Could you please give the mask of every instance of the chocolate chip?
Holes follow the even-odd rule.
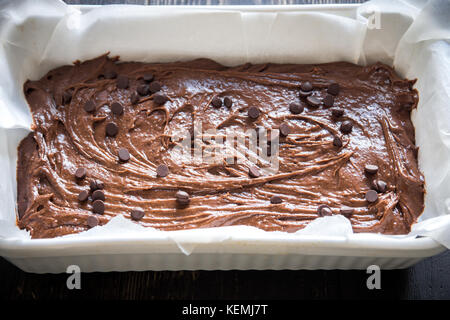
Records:
[[[352,132],[353,125],[352,122],[347,120],[342,123],[340,127],[340,131],[345,134],[348,134]]]
[[[340,214],[343,215],[348,218],[349,217],[354,213],[354,208],[349,207],[345,206],[340,209]]]
[[[286,123],[282,123],[279,128],[279,131],[282,136],[286,136],[289,135],[290,131],[290,128],[288,124]]]
[[[112,113],[116,114],[114,115],[119,115],[123,114],[123,107],[120,103],[116,102],[115,102],[111,104],[111,109]]]
[[[104,189],[104,185],[103,182],[102,182],[98,180],[92,180],[90,183],[90,187],[91,191],[94,191],[100,189]]]
[[[332,211],[330,207],[328,205],[322,204],[323,205],[319,205],[317,209],[317,214],[321,217],[325,216],[329,216],[332,215]]]
[[[222,100],[218,97],[214,97],[211,102],[212,105],[216,108],[220,108],[222,105]]]
[[[338,83],[331,83],[328,87],[327,92],[332,95],[336,96],[339,92],[340,91],[340,87]]]
[[[304,91],[300,90],[299,92],[299,96],[304,98],[310,96],[312,93],[312,91]]]
[[[314,107],[318,107],[321,103],[319,99],[315,97],[311,96],[309,96],[306,98],[306,102],[311,106]]]
[[[377,179],[372,182],[372,188],[378,192],[380,193],[384,193],[387,189],[387,183],[382,180]]]
[[[378,166],[370,164],[366,164],[364,168],[365,172],[369,174],[375,174],[377,173],[379,168],[378,167]]]
[[[150,91],[149,86],[149,85],[144,84],[139,86],[138,85],[137,89],[136,89],[139,95],[144,96],[148,95]]]
[[[130,155],[127,149],[125,148],[120,148],[118,151],[118,156],[120,161],[122,162],[126,162],[130,160]]]
[[[233,103],[232,99],[228,97],[225,97],[223,101],[225,106],[228,108],[231,108]]]
[[[165,104],[168,100],[168,98],[164,95],[159,94],[155,94],[153,97],[153,100],[156,105],[161,105]]]
[[[125,89],[128,88],[129,84],[129,78],[127,76],[123,75],[119,75],[117,78],[117,87],[121,89]]]
[[[335,136],[333,140],[333,145],[339,148],[343,146],[343,143],[341,138],[337,136]]]
[[[334,103],[334,96],[333,96],[329,94],[327,94],[323,99],[323,103],[325,107],[332,107]]]
[[[70,103],[70,102],[72,99],[73,94],[73,90],[71,89],[67,89],[69,90],[64,91],[63,96],[63,103],[66,104]]]
[[[180,190],[176,192],[176,199],[177,203],[181,205],[185,205],[189,204],[190,200],[189,198],[189,194],[187,192]]]
[[[132,219],[137,221],[140,220],[144,217],[145,213],[144,211],[140,210],[132,210],[131,213],[131,217]]]
[[[80,192],[78,196],[78,201],[83,202],[87,200],[89,195],[88,191],[84,190]]]
[[[147,73],[143,75],[143,80],[146,82],[152,82],[154,79],[154,75],[151,73]]]
[[[289,108],[290,112],[294,114],[299,114],[303,112],[304,108],[301,104],[293,102],[294,103],[290,103]]]
[[[377,191],[381,193],[382,193],[386,192],[387,188],[387,183],[381,180],[377,180],[376,184],[377,186]]]
[[[99,200],[105,201],[103,200],[105,200],[105,196],[103,191],[101,190],[95,190],[92,194],[92,201]]]
[[[161,90],[161,84],[157,81],[152,82],[149,86],[149,89],[151,93],[155,93]]]
[[[169,170],[167,166],[168,165],[162,164],[158,166],[156,170],[156,173],[158,177],[165,177],[169,174]]]
[[[86,177],[87,171],[85,168],[78,168],[75,172],[75,177],[80,180],[84,179]]]
[[[301,91],[306,92],[312,91],[313,89],[313,87],[311,83],[307,81],[305,82],[303,82],[300,87]]]
[[[91,100],[87,101],[84,105],[84,110],[89,113],[91,113],[95,111],[96,107],[95,108],[95,103]]]
[[[252,106],[248,109],[248,115],[252,120],[253,118],[253,120],[258,118],[260,114],[260,110],[256,107]]]
[[[109,122],[111,123],[107,123],[105,129],[107,137],[108,136],[113,137],[117,135],[119,129],[117,125],[115,123]]]
[[[249,169],[249,176],[253,178],[257,178],[261,176],[260,172],[258,168],[254,166],[250,166]]]
[[[95,200],[92,204],[92,208],[94,213],[101,214],[103,214],[105,210],[104,202],[101,200]]]
[[[117,73],[113,70],[107,70],[106,72],[105,70],[104,77],[107,79],[115,79],[117,77]]]
[[[369,203],[373,203],[377,201],[378,199],[378,193],[374,190],[370,190],[365,193],[365,198]]]
[[[135,92],[134,92],[131,94],[130,101],[132,104],[137,104],[139,102],[140,98],[140,96]]]
[[[89,228],[92,228],[98,225],[99,224],[99,220],[96,216],[92,215],[90,215],[87,219],[87,224]]]
[[[332,108],[331,110],[332,116],[338,118],[343,116],[344,112],[344,110],[340,108]]]
[[[270,198],[270,202],[273,204],[279,204],[283,201],[282,200],[279,196],[275,195]]]

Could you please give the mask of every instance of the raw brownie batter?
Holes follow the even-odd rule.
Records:
[[[424,180],[418,168],[417,151],[410,114],[419,99],[412,80],[401,79],[392,68],[379,63],[365,67],[343,62],[313,65],[276,64],[242,65],[229,68],[207,59],[162,64],[123,62],[105,55],[95,59],[55,69],[38,81],[27,81],[23,89],[33,117],[32,132],[20,143],[17,174],[18,196],[18,226],[29,230],[33,238],[46,238],[84,231],[107,222],[119,214],[142,225],[165,230],[174,230],[248,224],[269,231],[296,231],[322,215],[343,215],[349,219],[355,232],[373,232],[389,234],[406,234],[424,209]],[[214,128],[217,135],[254,129],[258,132],[270,131],[267,140],[261,134],[258,148],[266,157],[258,156],[254,162],[243,152],[224,156],[222,161],[210,163],[181,159],[174,133],[183,130],[193,136],[190,146],[203,148],[210,145],[204,132]],[[278,157],[278,170],[269,170],[267,158]],[[203,134],[194,133],[194,123],[201,123]]]

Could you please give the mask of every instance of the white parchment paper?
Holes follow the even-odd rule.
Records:
[[[11,1],[0,2],[0,232],[0,239],[15,239],[31,241],[28,233],[16,227],[16,167],[18,142],[30,131],[31,117],[22,90],[23,83],[28,79],[38,79],[51,69],[78,60],[91,59],[109,51],[112,56],[119,55],[123,61],[167,62],[205,57],[226,65],[272,62],[281,63],[320,63],[336,61],[346,61],[363,65],[379,61],[392,65],[403,78],[418,79],[416,84],[420,97],[419,107],[411,114],[416,130],[416,142],[419,147],[419,164],[426,181],[425,211],[409,235],[400,237],[429,236],[450,249],[450,4],[448,0],[412,1],[372,1],[360,6],[327,8],[290,6],[278,7],[181,7],[103,6],[87,10],[69,6],[58,0],[22,1]],[[79,238],[84,237],[113,238],[152,233],[162,233],[176,242],[184,253],[189,254],[195,249],[191,242],[216,242],[251,234],[266,237],[283,237],[284,232],[267,232],[251,227],[242,226],[169,232],[142,227],[119,215],[106,225],[78,234],[65,236],[61,238]],[[341,215],[316,219],[304,229],[295,233],[299,236],[306,235],[348,236],[353,233],[349,221]],[[374,235],[381,238],[390,236]]]

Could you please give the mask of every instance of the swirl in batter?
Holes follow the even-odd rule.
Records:
[[[55,69],[38,81],[26,81],[24,91],[33,116],[32,132],[20,143],[17,173],[18,191],[18,226],[29,230],[33,238],[48,238],[79,232],[104,224],[117,215],[123,215],[142,225],[165,230],[172,230],[248,224],[269,231],[297,231],[319,216],[341,214],[350,220],[355,232],[376,232],[388,234],[406,234],[423,210],[424,196],[424,180],[419,170],[410,112],[417,105],[418,95],[413,87],[414,81],[399,78],[391,68],[379,63],[365,67],[342,62],[314,65],[274,64],[245,65],[226,67],[207,59],[161,64],[122,62],[104,55],[95,59]],[[261,158],[254,164],[243,156],[240,163],[203,163],[183,161],[175,150],[178,142],[170,138],[176,131],[191,131],[195,121],[201,122],[203,131],[214,128],[218,135],[250,129],[279,129],[278,172],[269,171]]]

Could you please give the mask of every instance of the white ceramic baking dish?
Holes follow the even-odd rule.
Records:
[[[176,243],[168,238],[156,235],[152,236],[118,239],[113,238],[95,239],[46,239],[29,241],[25,244],[20,241],[0,241],[0,251],[4,257],[24,271],[42,273],[52,273],[65,272],[69,265],[78,265],[83,272],[104,271],[180,270],[207,270],[254,269],[258,270],[269,269],[279,270],[285,269],[365,269],[371,265],[377,265],[382,269],[406,268],[425,258],[442,252],[446,249],[430,238],[376,240],[356,235],[350,239],[335,237],[294,236],[268,240],[263,237],[248,237],[242,236],[237,239],[231,239],[217,243],[204,243],[193,238],[189,245],[195,245],[195,251],[189,255],[182,253]]]
[[[154,233],[129,237],[75,238],[66,238],[23,240],[0,237],[0,254],[12,263],[27,272],[46,273],[65,272],[69,265],[78,265],[83,272],[104,271],[181,270],[277,269],[364,269],[374,264],[383,269],[406,268],[425,258],[443,252],[446,248],[429,237],[415,237],[403,238],[389,237],[381,238],[366,234],[354,234],[349,237],[298,235],[287,234],[271,237],[247,235],[235,236],[214,243],[206,242],[201,238],[183,239],[184,250],[180,250],[179,242],[174,241],[175,235],[170,238],[163,233]],[[262,11],[266,12],[299,11],[330,12],[353,18],[357,5],[306,5],[302,6],[231,6],[217,7],[218,10]],[[85,12],[90,10],[96,6],[73,6]]]

